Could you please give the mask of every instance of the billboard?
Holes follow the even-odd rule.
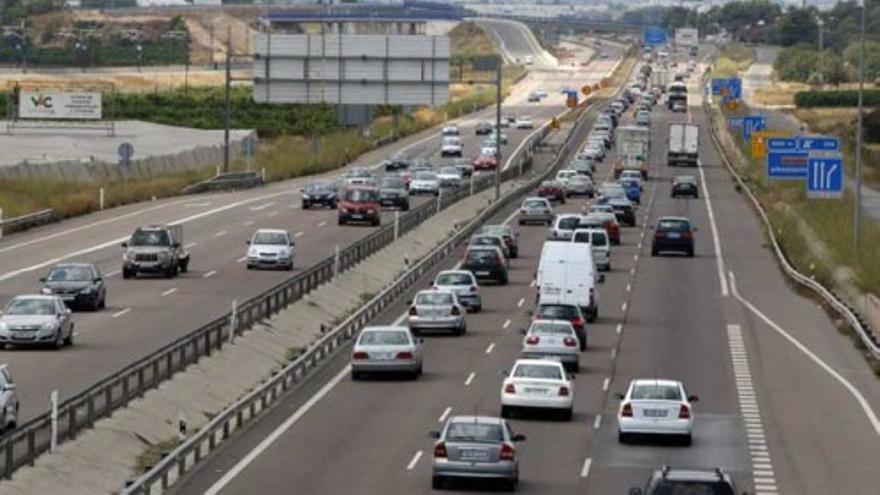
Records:
[[[699,41],[697,28],[677,28],[675,31],[675,44],[679,47],[684,47],[697,46]]]
[[[47,91],[21,90],[19,94],[18,105],[18,117],[22,119],[56,119],[79,120],[99,120],[102,116],[102,96],[100,92],[78,92],[54,90]]]
[[[254,101],[261,103],[326,103],[340,105],[372,105],[389,104],[412,105],[440,105],[448,102],[450,45],[448,37],[419,35],[327,34],[263,34],[258,37],[254,65]]]

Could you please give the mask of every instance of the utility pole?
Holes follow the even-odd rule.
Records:
[[[863,138],[863,118],[865,66],[866,32],[866,22],[867,0],[862,0],[860,35],[859,68],[858,107],[855,159],[855,188],[854,211],[853,240],[853,247],[854,251],[858,252],[860,241],[861,213],[861,177]]]
[[[229,172],[230,151],[229,147],[230,129],[230,103],[231,81],[231,24],[227,28],[227,42],[225,62],[225,89],[224,112],[224,152],[223,173]]]
[[[819,69],[818,73],[820,85],[824,85],[825,81],[824,74],[824,50],[823,29],[824,23],[822,18],[817,16],[816,20],[818,28],[818,39],[819,61]]]
[[[496,161],[496,165],[494,174],[495,190],[495,199],[497,202],[500,198],[500,176],[502,164],[501,141],[501,121],[502,77],[502,61],[500,55],[496,61],[496,118],[495,143],[496,151],[495,155]]]

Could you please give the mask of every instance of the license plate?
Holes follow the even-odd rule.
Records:
[[[472,449],[461,449],[460,456],[462,460],[471,461],[487,461],[489,457],[488,452],[484,450]]]
[[[375,359],[376,360],[389,360],[394,359],[394,353],[388,352],[377,352],[375,353],[370,353],[371,358]]]
[[[669,234],[668,232],[668,237],[672,239],[677,239],[681,237],[681,234],[677,232],[670,232]]]
[[[659,418],[668,416],[667,415],[667,411],[665,410],[646,409],[642,414],[646,417]]]
[[[475,272],[477,276],[487,276],[491,273],[488,271],[477,271]]]
[[[533,395],[545,395],[547,392],[547,390],[542,388],[525,387],[524,390],[525,393]]]
[[[363,218],[363,215],[359,214],[353,214],[352,213],[351,218],[355,219],[359,219]]]

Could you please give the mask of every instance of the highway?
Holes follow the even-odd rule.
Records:
[[[529,439],[520,445],[520,493],[618,494],[643,484],[654,469],[666,464],[682,467],[723,468],[733,476],[741,492],[765,494],[875,493],[880,480],[876,462],[880,438],[880,388],[874,375],[847,337],[840,334],[822,308],[791,291],[765,243],[762,228],[744,198],[736,191],[707,131],[708,121],[698,97],[691,96],[688,114],[671,114],[659,104],[652,113],[651,181],[646,182],[636,228],[623,228],[623,245],[613,248],[612,269],[601,289],[600,319],[588,328],[590,347],[581,357],[582,370],[575,380],[575,414],[571,423],[536,418],[512,420],[513,429]],[[417,381],[378,380],[351,382],[345,349],[307,384],[229,442],[172,490],[184,494],[280,493],[295,488],[306,493],[430,493],[432,441],[426,436],[452,414],[498,415],[502,370],[509,369],[518,355],[522,336],[517,331],[528,322],[536,291],[531,285],[546,227],[518,227],[520,258],[513,260],[510,286],[483,286],[483,313],[468,315],[468,333],[463,337],[428,337],[424,375]],[[699,395],[693,445],[688,447],[649,442],[621,445],[616,438],[616,396],[633,378],[666,378],[682,380],[690,393]],[[689,216],[698,228],[695,258],[650,256],[650,224],[665,215]],[[665,166],[667,123],[686,120],[701,126],[700,168],[679,171]],[[670,178],[678,174],[693,174],[699,179],[701,199],[670,199]],[[379,324],[403,321],[407,307],[401,302],[375,321]],[[556,212],[580,211],[586,200],[571,200]],[[453,486],[449,493],[471,492],[484,486]],[[600,166],[597,177],[610,176],[610,159]],[[511,208],[492,221],[515,221]],[[690,80],[691,94],[699,95],[699,81]],[[462,256],[459,251],[442,268],[453,266]]]
[[[307,178],[277,183],[249,191],[172,198],[111,209],[3,238],[0,242],[0,305],[15,295],[37,292],[39,281],[55,263],[63,261],[87,261],[95,263],[107,277],[109,307],[96,313],[75,312],[76,344],[61,351],[38,349],[9,349],[0,351],[0,363],[7,364],[18,384],[22,422],[46,410],[50,392],[57,389],[62,400],[116,370],[227,312],[233,300],[243,301],[273,287],[292,274],[285,272],[247,271],[242,263],[247,241],[258,227],[288,229],[296,238],[295,270],[300,270],[328,256],[334,245],[346,246],[374,231],[371,227],[337,226],[335,210],[300,210],[299,193]],[[138,225],[173,222],[184,224],[184,244],[193,256],[190,272],[174,279],[148,278],[122,281],[120,274],[122,249],[120,245]],[[605,60],[577,72],[542,72],[527,76],[504,103],[504,111],[531,115],[538,125],[565,109],[559,90],[574,83],[596,82],[610,71],[615,62]],[[436,164],[441,164],[439,129],[435,128],[359,157],[351,166],[375,166],[394,152],[401,151],[412,157],[428,157]],[[494,115],[494,107],[458,120],[465,145],[464,156],[474,156],[484,137],[472,134],[476,123]],[[530,131],[506,129],[511,143],[501,149],[506,159]],[[542,85],[552,96],[540,103],[526,103],[527,93]],[[386,212],[382,223],[392,222],[393,213]]]

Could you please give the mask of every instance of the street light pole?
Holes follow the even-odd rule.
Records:
[[[502,61],[499,56],[496,62],[496,118],[495,141],[496,154],[495,152],[496,165],[494,173],[495,191],[495,199],[497,202],[500,198],[500,178],[502,158],[501,147],[501,104],[502,82]]]
[[[138,73],[142,72],[142,58],[143,48],[141,44],[137,44],[139,45],[136,45],[136,49],[138,56]]]
[[[223,169],[224,173],[229,172],[230,152],[229,146],[230,132],[230,103],[231,81],[231,26],[227,26],[227,43],[225,63],[225,90],[224,113],[224,156]]]
[[[861,177],[863,137],[863,100],[865,72],[866,25],[867,0],[862,0],[861,22],[860,33],[859,68],[858,104],[857,119],[857,126],[855,160],[855,189],[854,212],[853,239],[853,249],[857,252],[859,248],[860,240],[861,214]]]
[[[818,72],[820,84],[824,85],[825,81],[824,76],[824,49],[823,30],[824,22],[818,15],[816,19],[818,28],[818,39],[819,61],[819,70]]]

